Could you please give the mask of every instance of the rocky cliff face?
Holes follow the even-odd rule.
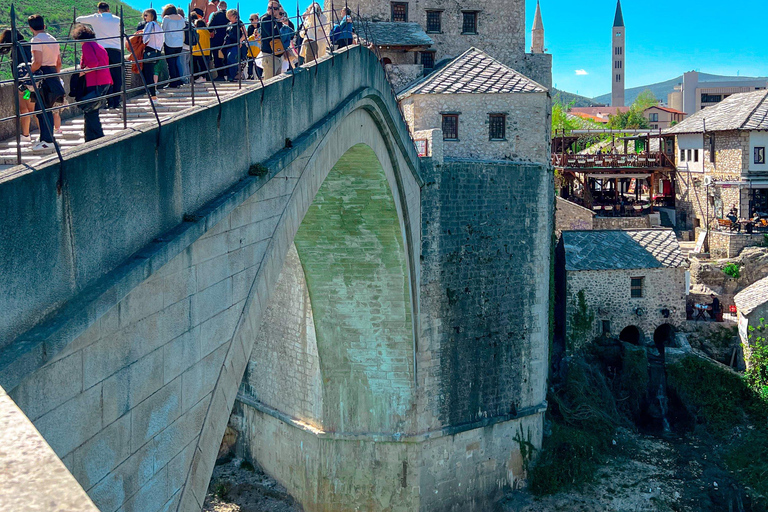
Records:
[[[717,294],[723,304],[732,304],[734,295],[756,281],[768,276],[768,248],[760,247],[750,247],[744,249],[738,257],[730,259],[714,260],[701,260],[693,259],[690,266],[691,280],[691,294],[696,295],[703,295],[707,296],[711,293]],[[723,268],[730,263],[739,264],[740,274],[738,278],[730,277],[723,272]]]

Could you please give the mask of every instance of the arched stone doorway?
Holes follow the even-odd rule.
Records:
[[[621,332],[619,336],[620,340],[636,345],[641,345],[642,340],[643,338],[642,333],[638,327],[633,325],[631,325],[624,328]]]
[[[653,339],[655,345],[659,352],[663,354],[665,347],[669,347],[674,346],[675,338],[675,328],[671,324],[665,323],[656,328],[654,332]]]

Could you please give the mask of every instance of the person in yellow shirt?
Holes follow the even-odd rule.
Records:
[[[197,75],[196,82],[203,82],[207,80],[212,81],[212,76],[208,73],[206,79],[206,71],[210,66],[210,49],[211,37],[210,32],[207,27],[204,20],[199,19],[195,23],[198,39],[198,43],[193,46],[192,53],[194,74]]]

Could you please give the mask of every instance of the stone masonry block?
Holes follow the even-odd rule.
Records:
[[[221,281],[229,276],[229,254],[226,253],[201,263],[196,266],[197,281],[198,291],[203,290]]]
[[[169,487],[169,493],[174,494],[182,488],[186,480],[199,437],[197,436],[192,439],[190,443],[168,463]]]
[[[177,418],[181,412],[181,378],[177,378],[131,410],[132,420],[132,429],[131,444],[132,450],[136,450]]]
[[[165,278],[163,292],[164,306],[167,307],[180,301],[192,295],[197,289],[197,275],[195,267],[189,267],[170,275]]]
[[[82,389],[82,353],[78,352],[65,358],[45,366],[25,379],[16,387],[8,393],[31,421],[35,421],[39,417],[80,393]]]
[[[177,490],[162,507],[157,510],[157,512],[176,512],[183,509],[179,508],[179,504],[181,499],[181,492]],[[171,489],[171,475],[169,471],[169,489]]]
[[[179,454],[180,450],[200,434],[209,404],[210,400],[210,394],[206,396],[164,430],[157,435],[153,441],[155,445],[155,471],[157,472]]]
[[[124,326],[135,323],[159,311],[163,308],[163,289],[164,283],[163,279],[155,278],[143,283],[128,294],[120,303],[120,325]]]
[[[227,243],[228,231],[215,236],[198,240],[193,244],[191,249],[192,253],[192,264],[196,265],[196,264],[226,253],[227,251]]]
[[[233,306],[204,322],[200,325],[201,333],[201,354],[204,357],[223,344],[231,340],[236,326],[242,312],[244,304],[244,301]]]
[[[232,280],[228,278],[192,296],[191,301],[191,311],[192,325],[195,326],[223,311],[232,305]]]
[[[90,440],[73,452],[74,457],[72,473],[84,489],[89,489],[125,460],[130,454],[130,415],[126,414],[100,432]]]
[[[232,280],[233,282],[233,302],[239,302],[247,298],[256,275],[260,267],[258,266],[251,267],[233,276]]]
[[[63,456],[79,446],[99,432],[102,427],[102,409],[101,405],[102,393],[101,384],[87,390],[44,415],[34,422],[35,426],[51,447],[59,456]]]
[[[225,344],[220,347],[196,364],[183,374],[181,378],[182,382],[183,393],[182,410],[186,411],[197,403],[207,394],[211,392],[215,385],[219,375],[229,345]]]
[[[113,512],[154,476],[154,456],[153,451],[154,447],[152,443],[149,443],[133,454],[98,483],[88,490],[89,495],[101,512]]]
[[[119,510],[119,512],[145,512],[149,510],[154,510],[158,504],[163,503],[168,499],[168,478],[167,471],[164,469],[153,476],[151,480],[138,490],[135,495],[128,499]]]
[[[104,421],[107,425],[124,414],[158,390],[163,384],[163,349],[160,348],[113,375],[103,382],[103,394],[104,398],[103,409]]]
[[[201,359],[200,344],[200,327],[196,327],[168,343],[163,347],[164,355],[164,367],[163,376],[164,384],[170,382]]]

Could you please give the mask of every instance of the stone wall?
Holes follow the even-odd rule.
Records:
[[[635,229],[646,229],[651,227],[650,221],[648,215],[642,215],[644,216],[632,217],[610,217],[596,216],[594,219],[594,225],[593,229],[598,230],[612,230]]]
[[[552,54],[536,54],[526,53],[522,61],[515,69],[527,77],[542,85],[548,89],[552,88]]]
[[[438,129],[428,130],[416,131],[412,133],[413,141],[426,141],[427,145],[427,152],[426,157],[430,158],[434,164],[442,165],[444,161],[444,144],[442,130]]]
[[[670,324],[676,327],[682,326],[686,319],[685,268],[661,268],[651,269],[584,271],[566,271],[566,347],[569,352],[576,350],[603,333],[603,321],[610,322],[610,334],[618,336],[626,326],[636,326],[642,333],[646,343],[652,343],[655,329],[664,324]],[[574,339],[574,329],[580,327],[574,324],[574,315],[578,306],[578,294],[582,289],[589,308],[594,315],[594,321],[587,339]],[[630,280],[635,277],[644,277],[643,298],[630,298]],[[670,317],[664,318],[661,309],[670,309]]]
[[[481,160],[507,160],[532,162],[549,166],[550,159],[551,102],[548,93],[520,93],[515,94],[414,94],[401,100],[406,121],[412,131],[442,128],[442,113],[459,113],[458,140],[444,140],[445,158]],[[489,140],[489,115],[494,113],[506,114],[506,139],[501,141]]]
[[[411,64],[398,64],[386,65],[385,67],[388,79],[396,90],[401,88],[408,84],[409,84],[422,77],[424,70],[421,64]]]
[[[558,233],[564,230],[592,230],[595,214],[590,210],[558,196],[556,198],[555,229]]]
[[[509,163],[447,162],[440,167],[423,160],[422,175],[426,183],[422,190],[422,331],[417,366],[418,381],[426,399],[426,418],[435,418],[425,429],[442,425],[459,425],[485,418],[492,418],[537,405],[544,401],[549,339],[549,280],[541,276],[550,266],[550,253],[553,228],[553,173],[549,166]]]
[[[747,247],[752,247],[762,245],[765,241],[765,237],[763,233],[750,234],[716,230],[711,230],[708,235],[708,240],[709,252],[712,258],[734,258],[738,257],[742,250]]]
[[[464,0],[457,2],[446,0],[409,0],[408,5],[408,22],[418,22],[426,30],[426,9],[442,11],[441,19],[442,33],[428,33],[434,42],[433,48],[436,52],[435,61],[456,57],[472,46],[481,49],[514,69],[524,68],[526,30],[525,23],[525,3],[521,0]],[[391,2],[378,0],[364,0],[358,3],[361,18],[377,21],[391,21]],[[478,13],[477,34],[462,34],[462,11],[474,11]],[[331,0],[326,0],[324,9],[331,9],[332,4]],[[333,8],[342,8],[334,3]]]

